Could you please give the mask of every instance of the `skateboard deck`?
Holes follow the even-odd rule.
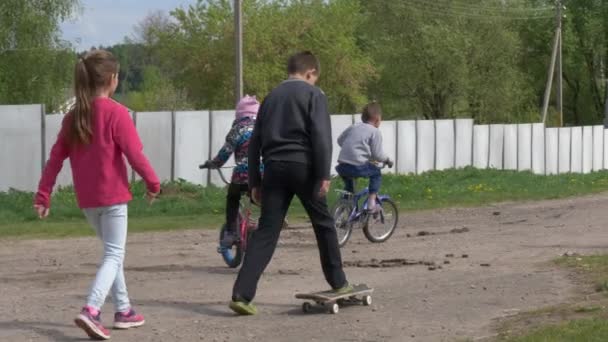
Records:
[[[331,290],[325,291],[321,291],[309,293],[302,293],[294,295],[298,299],[311,300],[321,302],[337,301],[339,299],[347,298],[360,295],[369,294],[373,292],[373,288],[369,288],[366,284],[358,284],[353,286],[353,291],[347,293],[341,294],[337,294]]]
[[[371,295],[373,289],[364,284],[353,285],[353,291],[342,294],[337,294],[331,290],[327,291],[321,291],[310,293],[300,293],[295,295],[295,298],[300,299],[313,301],[317,304],[329,310],[330,313],[338,314],[339,306],[347,304],[362,304],[367,306],[371,305]],[[312,309],[312,304],[306,301],[302,306],[303,312],[308,312]]]

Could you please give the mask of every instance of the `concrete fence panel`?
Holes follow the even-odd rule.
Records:
[[[582,172],[586,174],[591,172],[593,168],[593,126],[584,126],[583,129],[583,144],[582,167]]]
[[[572,130],[570,127],[558,128],[559,136],[559,147],[558,149],[559,153],[558,164],[558,170],[560,174],[565,173],[569,173],[571,169],[571,152]]]
[[[144,147],[144,152],[150,161],[151,164],[161,181],[167,181],[172,180],[173,170],[173,146],[173,121],[171,112],[136,112],[135,117],[136,126]],[[139,175],[136,175],[135,179],[141,179]]]
[[[455,127],[454,120],[435,120],[436,150],[436,161],[435,170],[441,170],[450,169],[455,167]]]
[[[397,149],[397,153],[398,153],[396,162],[397,172],[401,174],[407,174],[416,173],[416,121],[412,120],[406,121],[398,121],[397,126],[397,140],[398,144]]]
[[[504,125],[497,124],[495,125],[490,125],[490,133],[489,168],[499,169],[503,169],[504,145]]]
[[[559,148],[558,132],[559,132],[557,128],[546,128],[545,133],[545,164],[546,162],[545,173],[548,175],[553,175],[558,174],[558,163],[559,155],[558,146]]]
[[[175,179],[183,179],[191,183],[206,186],[208,179],[208,170],[199,170],[198,165],[203,163],[209,159],[209,143],[210,139],[209,124],[209,111],[190,111],[188,112],[175,112],[175,136],[174,157],[175,155],[174,175]]]
[[[23,191],[36,191],[44,161],[43,150],[44,141],[43,136],[45,123],[43,119],[44,114],[43,105],[16,105],[14,106],[0,106],[0,191],[6,191],[12,188]]]
[[[545,174],[545,125],[541,123],[532,124],[532,171],[536,174]]]
[[[608,129],[604,129],[604,150],[604,154],[603,165],[604,169],[608,169]]]
[[[225,144],[226,136],[229,132],[235,119],[235,110],[228,110],[226,111],[211,111],[210,116],[210,158],[215,157],[223,145]],[[210,184],[222,187],[225,185],[216,171],[211,171],[209,179]],[[228,168],[235,165],[234,156],[231,156],[225,165],[226,168],[221,170],[228,180],[233,172]]]
[[[338,173],[335,170],[335,166],[337,165],[338,157],[340,150],[340,148],[337,142],[339,136],[349,127],[353,124],[353,115],[331,115],[332,141],[333,139],[332,154],[332,161],[331,174],[334,175]]]
[[[571,140],[571,162],[570,171],[573,173],[582,173],[582,166],[583,160],[582,156],[583,152],[583,127],[572,127]]]
[[[473,158],[472,154],[473,148],[473,131],[474,121],[471,119],[454,119],[455,129],[455,146],[456,144],[455,153],[455,168],[461,168],[471,166]]]
[[[45,115],[45,126],[46,130],[45,135],[45,154],[47,161],[50,157],[50,152],[57,139],[59,133],[62,125],[63,120],[65,116],[64,114],[52,114],[50,115]],[[62,169],[57,178],[56,183],[56,187],[63,187],[71,185],[73,183],[70,163],[69,159],[65,159]]]
[[[593,171],[599,171],[603,169],[604,153],[604,127],[601,125],[593,126]]]
[[[490,125],[475,125],[473,129],[473,165],[475,168],[484,169],[488,167],[489,157],[489,153]]]
[[[532,170],[532,124],[518,124],[518,145],[517,149],[518,159],[518,170],[523,171]]]
[[[503,168],[506,170],[517,170],[518,166],[518,130],[517,125],[513,124],[509,124],[504,126],[504,163]]]
[[[434,121],[430,120],[420,120],[416,122],[416,131],[417,133],[416,137],[417,141],[416,145],[417,151],[417,173],[419,174],[424,172],[433,170],[435,167],[435,130]]]
[[[383,148],[386,155],[395,163],[397,156],[397,121],[384,121],[379,128],[382,134],[383,140]],[[395,173],[395,167],[391,168],[386,168],[381,171],[384,173]]]

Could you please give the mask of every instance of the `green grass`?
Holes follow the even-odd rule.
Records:
[[[559,265],[565,266],[576,270],[582,273],[588,279],[593,282],[595,291],[608,294],[608,255],[593,255],[591,256],[583,256],[561,257],[555,262]]]
[[[504,323],[502,336],[499,341],[512,342],[580,342],[608,341],[608,312],[606,308],[608,304],[608,255],[593,255],[589,256],[581,256],[561,257],[555,261],[557,265],[564,267],[574,272],[577,277],[581,279],[583,284],[588,284],[599,294],[593,295],[586,295],[573,303],[554,306],[521,314],[509,322]],[[505,329],[512,333],[504,332]]]
[[[583,175],[570,174],[555,176],[540,176],[527,172],[468,169],[430,172],[417,176],[384,176],[381,192],[391,195],[402,211],[440,208],[444,207],[484,205],[504,201],[551,199],[600,192],[608,190],[608,171]],[[144,186],[140,183],[133,184],[134,200],[129,204],[130,231],[162,230],[199,227],[214,228],[223,221],[225,201],[225,189],[213,187],[205,188],[183,182],[165,183],[163,197],[152,206],[148,206],[144,199]],[[14,191],[0,193],[0,237],[59,237],[85,235],[90,233],[77,206],[72,188],[59,189],[54,195],[51,208],[51,216],[43,222],[38,221],[31,208],[33,194]],[[299,220],[306,217],[299,201],[294,201],[289,214],[290,222]],[[334,182],[333,188],[343,187],[340,180]],[[330,205],[334,200],[333,190],[329,197]]]
[[[509,342],[604,342],[608,340],[608,321],[604,318],[595,318],[591,319],[585,319],[569,321],[561,324],[544,327],[536,330],[524,336],[510,338],[505,340]]]

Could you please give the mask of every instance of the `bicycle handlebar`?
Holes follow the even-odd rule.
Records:
[[[216,170],[220,176],[220,177],[225,184],[229,185],[230,183],[226,178],[223,173],[222,170],[224,168],[232,168],[230,167],[219,167],[207,164],[206,162],[205,164],[201,164],[199,165],[199,169],[205,169],[212,170]]]

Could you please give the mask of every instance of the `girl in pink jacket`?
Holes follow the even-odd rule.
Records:
[[[75,68],[75,88],[76,102],[73,108],[66,116],[42,174],[35,200],[34,208],[41,219],[49,215],[51,192],[65,159],[69,158],[73,176],[73,182],[78,204],[88,221],[92,225],[103,245],[103,258],[87,298],[86,304],[74,322],[93,339],[110,339],[110,332],[101,324],[100,311],[110,290],[115,307],[114,328],[124,329],[144,325],[144,316],[137,314],[131,307],[124,278],[123,264],[127,234],[127,204],[132,198],[129,188],[127,169],[123,155],[127,158],[132,167],[143,179],[147,186],[149,202],[160,194],[160,184],[157,176],[143,153],[143,147],[127,108],[110,98],[118,85],[119,63],[109,51],[95,50],[79,59]]]

